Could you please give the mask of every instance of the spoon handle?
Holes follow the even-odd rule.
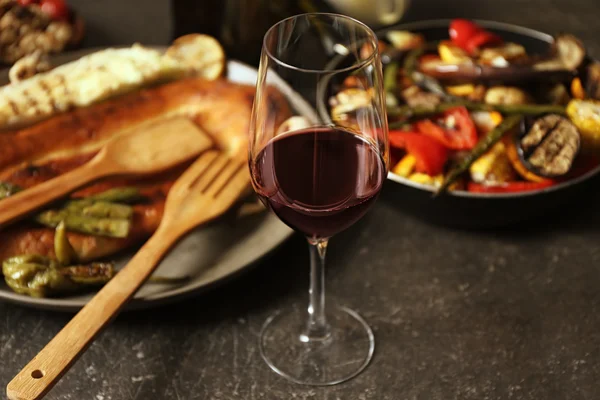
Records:
[[[93,341],[96,336],[116,315],[120,310],[148,278],[167,252],[183,234],[175,228],[166,228],[159,228],[155,233],[125,267],[114,276],[71,320],[13,379],[7,386],[7,395],[10,400],[37,400],[42,398],[56,383]]]
[[[100,162],[95,162],[100,159],[97,156],[88,163],[80,167],[28,189],[24,190],[4,199],[0,203],[0,228],[1,228],[63,196],[96,179],[105,175],[107,171]]]

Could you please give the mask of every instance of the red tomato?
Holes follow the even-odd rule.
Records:
[[[419,133],[396,130],[389,130],[389,140],[392,147],[404,149],[410,154],[414,156],[416,160],[415,169],[419,172],[423,172],[432,176],[442,173],[445,164],[448,158],[448,153],[447,149],[436,141],[426,136]]]
[[[503,41],[501,37],[493,33],[486,31],[481,31],[469,39],[466,44],[465,48],[468,52],[472,53],[482,47],[486,46],[497,45],[502,44]]]
[[[69,10],[64,0],[41,0],[40,4],[41,10],[55,20],[64,20],[68,19],[69,15]]]
[[[34,4],[36,4],[40,1],[38,0],[18,0],[18,3],[22,6],[28,6]]]
[[[513,193],[540,190],[551,186],[555,184],[555,182],[551,180],[546,180],[541,182],[535,182],[517,181],[494,185],[486,185],[473,182],[468,182],[468,191],[475,193]]]
[[[468,40],[483,30],[482,28],[473,22],[465,19],[454,19],[451,23],[449,27],[449,33],[450,37],[454,43],[461,47],[466,46]]]
[[[448,122],[452,118],[452,127],[441,126],[430,120],[424,120],[418,121],[415,125],[419,132],[437,141],[448,149],[459,150],[470,150],[476,145],[478,138],[476,127],[467,109],[463,106],[449,109],[440,115],[442,120]]]

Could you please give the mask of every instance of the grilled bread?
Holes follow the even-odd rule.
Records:
[[[215,39],[206,35],[191,35],[178,39],[164,54],[157,50],[136,44],[131,47],[118,49],[110,48],[96,52],[27,79],[0,88],[0,129],[8,129],[26,126],[74,108],[85,107],[101,101],[139,88],[188,76],[195,75],[210,79],[218,79],[224,68],[225,60],[223,50]],[[198,53],[202,53],[205,57],[198,57]]]

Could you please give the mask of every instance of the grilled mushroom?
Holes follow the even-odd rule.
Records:
[[[536,120],[528,131],[520,138],[519,147],[520,156],[527,167],[536,174],[547,177],[556,177],[564,175],[569,172],[580,147],[581,138],[578,130],[569,120],[561,116],[554,114],[550,114]]]

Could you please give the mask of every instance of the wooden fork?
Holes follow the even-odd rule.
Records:
[[[91,343],[95,337],[113,318],[148,278],[165,255],[183,236],[196,227],[220,216],[232,206],[249,185],[249,174],[243,158],[230,156],[212,150],[203,154],[195,163],[190,166],[176,182],[168,194],[163,218],[156,232],[122,270],[92,298],[88,304],[46,345],[33,360],[19,372],[7,386],[7,397],[12,400],[40,400],[54,385]]]

